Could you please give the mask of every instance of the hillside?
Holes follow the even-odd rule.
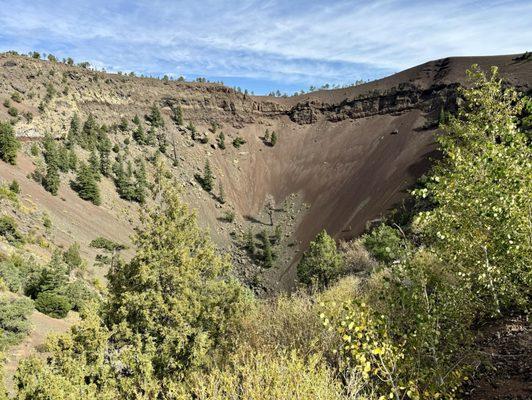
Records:
[[[127,244],[137,217],[138,205],[120,199],[108,178],[101,182],[103,201],[100,207],[81,200],[71,189],[65,176],[57,197],[50,195],[35,181],[25,178],[34,169],[35,160],[29,153],[31,143],[42,139],[47,131],[57,138],[66,137],[73,113],[78,113],[82,122],[92,113],[99,123],[112,127],[109,138],[132,158],[154,156],[158,146],[139,146],[131,138],[132,118],[148,114],[153,104],[160,107],[165,122],[156,135],[163,135],[167,143],[165,162],[184,187],[182,197],[198,211],[200,223],[209,229],[216,243],[233,254],[242,274],[252,280],[255,273],[250,259],[240,249],[238,238],[251,228],[255,233],[272,228],[264,208],[268,194],[274,197],[273,225],[282,225],[284,241],[276,268],[265,271],[264,284],[266,288],[292,288],[295,279],[293,263],[320,230],[325,229],[337,239],[351,238],[363,232],[368,222],[380,217],[405,197],[406,191],[429,167],[431,157],[436,157],[434,139],[441,109],[452,110],[456,107],[456,87],[465,82],[465,70],[474,62],[485,68],[497,64],[505,81],[524,92],[531,90],[532,74],[531,64],[512,56],[450,58],[429,62],[380,80],[350,88],[315,92],[288,98],[248,96],[219,84],[167,81],[96,72],[78,67],[4,54],[0,58],[0,100],[4,102],[17,92],[23,100],[11,103],[21,115],[31,113],[31,121],[21,116],[15,126],[16,135],[25,142],[25,153],[15,167],[2,163],[0,178],[8,182],[15,178],[20,183],[23,196],[52,218],[52,242],[64,246],[80,241],[83,256],[93,260],[96,252],[87,245],[94,237],[101,236]],[[215,179],[214,196],[204,192],[193,175],[202,172],[206,159],[210,163]],[[274,147],[264,144],[265,130],[277,132],[278,140]],[[172,119],[172,108],[182,108],[184,124],[179,127]],[[226,133],[226,149],[220,149],[215,139],[220,131]],[[223,221],[224,211],[234,211],[236,220],[230,223]],[[215,200],[219,185],[223,185],[225,205]],[[9,120],[8,107],[0,105],[0,120]],[[130,122],[125,132],[115,128],[122,118]],[[237,149],[230,144],[238,136],[247,142]],[[292,213],[280,211],[286,198]],[[188,124],[193,124],[198,132],[191,131]],[[153,180],[153,166],[148,171]],[[39,109],[44,100],[47,107]],[[47,89],[52,93],[47,100]]]
[[[474,399],[528,396],[530,326],[527,317],[530,281],[530,141],[532,102],[514,92],[531,94],[532,72],[529,53],[511,56],[451,58],[429,62],[383,79],[357,86],[290,97],[249,96],[219,84],[146,78],[113,74],[12,54],[0,54],[0,148],[0,244],[0,351],[4,352],[8,392],[51,398],[232,398],[245,391],[249,397],[359,399],[362,392],[373,398],[455,398],[456,392]],[[473,67],[468,82],[465,71],[473,64],[498,67],[502,80]],[[408,190],[430,169],[431,175],[412,198]],[[44,341],[48,333],[63,333],[73,326],[72,332]],[[384,218],[394,212],[405,213],[396,221]]]

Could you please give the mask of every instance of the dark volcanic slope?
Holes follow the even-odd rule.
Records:
[[[291,193],[301,193],[311,208],[296,233],[304,246],[323,228],[339,239],[360,234],[368,221],[380,216],[405,196],[406,190],[429,168],[431,157],[435,155],[435,124],[441,108],[454,109],[457,85],[466,84],[466,69],[476,62],[487,71],[492,64],[498,66],[504,79],[524,92],[530,91],[532,80],[532,62],[516,60],[516,56],[483,57],[449,58],[430,62],[381,80],[355,87],[330,91],[322,91],[287,99],[267,99],[281,104],[288,109],[277,125],[281,140],[276,149],[267,149],[254,155],[245,169],[249,171],[248,182],[241,186],[244,190],[238,194],[244,201],[245,207],[257,207],[266,193],[270,192],[281,198]],[[293,268],[281,273],[289,283],[294,272]]]
[[[154,102],[161,107],[166,124],[161,133],[172,143],[179,158],[178,166],[171,167],[174,174],[185,186],[184,198],[199,210],[200,221],[211,228],[211,232],[220,246],[229,247],[232,242],[229,232],[246,230],[245,216],[259,217],[267,194],[273,194],[279,205],[288,195],[296,193],[310,208],[295,231],[301,251],[322,228],[337,238],[347,238],[362,233],[368,220],[379,217],[405,196],[406,189],[430,167],[430,159],[435,153],[435,124],[441,109],[453,110],[456,105],[456,88],[466,82],[465,70],[475,63],[487,71],[492,64],[498,66],[504,79],[524,92],[530,91],[532,80],[532,60],[521,55],[508,56],[448,58],[429,62],[377,81],[351,88],[316,92],[287,99],[245,95],[219,84],[170,82],[105,73],[4,54],[0,56],[0,101],[4,102],[15,90],[23,96],[23,102],[16,105],[20,112],[33,112],[32,122],[19,121],[15,127],[18,136],[38,138],[48,131],[59,137],[66,134],[72,114],[77,111],[83,120],[92,112],[101,123],[116,124],[121,117],[131,120],[135,114],[144,116]],[[214,199],[194,184],[194,174],[201,171],[206,159],[210,161],[218,182],[223,183],[227,202],[221,210]],[[176,126],[171,119],[171,107],[178,104],[183,108],[185,123],[193,122],[209,144],[201,143],[189,129]],[[293,284],[294,268],[271,269],[271,280],[287,287]],[[105,181],[109,196],[102,206],[114,214],[128,212],[114,198],[112,183]],[[227,149],[216,148],[214,134],[207,130],[214,123],[226,133]],[[45,112],[39,112],[38,105],[45,96],[48,84],[57,91]],[[261,141],[266,129],[277,131],[279,138],[276,147],[268,147]],[[218,219],[227,208],[236,211],[236,222],[231,227]],[[126,134],[114,131],[111,140],[123,147]],[[153,152],[154,148],[130,146],[133,153],[139,155]],[[229,144],[238,135],[248,142],[238,150]],[[0,120],[8,119],[7,108],[0,105]],[[253,229],[257,232],[265,227],[258,221]],[[77,231],[65,220],[65,230]],[[0,178],[9,178],[1,168]],[[32,171],[20,170],[21,177]]]

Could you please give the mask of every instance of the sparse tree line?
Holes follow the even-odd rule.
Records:
[[[31,51],[26,54],[12,50],[4,53],[7,54],[31,58],[37,60],[47,60],[52,63],[60,63],[71,66],[76,66],[80,68],[103,72],[107,72],[105,68],[99,70],[93,65],[86,61],[76,63],[71,57],[62,58],[61,60],[52,54],[42,53],[35,51]],[[174,81],[179,82],[215,83],[223,85],[223,81],[211,81],[204,77],[197,77],[192,81],[187,81],[183,75],[176,78],[171,74],[165,74],[162,76],[156,76],[141,74],[138,77],[145,79],[153,79],[160,80],[164,82]],[[133,71],[127,72],[121,71],[115,72],[119,75],[135,77],[138,75]]]

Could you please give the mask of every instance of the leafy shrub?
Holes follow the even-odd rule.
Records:
[[[15,293],[25,293],[29,283],[35,280],[35,276],[39,274],[42,267],[34,262],[33,259],[26,259],[13,254],[12,256],[0,262],[0,278],[2,278],[9,290]]]
[[[11,295],[0,294],[0,351],[5,349],[7,347],[18,343],[27,335],[31,327],[28,317],[33,309],[33,302],[25,297],[19,298],[12,297]]]
[[[361,239],[358,239],[347,242],[341,242],[339,246],[340,251],[344,260],[344,269],[343,274],[347,275],[363,273],[370,273],[374,271],[378,265],[378,263],[368,252]]]
[[[113,251],[122,250],[126,249],[126,246],[103,237],[97,237],[90,242],[89,246],[95,248],[99,249],[103,249],[111,252]]]
[[[244,144],[246,143],[246,140],[239,136],[237,136],[232,142],[233,146],[238,149],[239,148]]]
[[[53,291],[46,291],[38,294],[38,295],[35,301],[35,308],[39,311],[45,314],[54,318],[62,318],[66,317],[68,313],[72,308],[72,306],[68,298],[64,295],[57,293]]]
[[[311,356],[307,358],[300,357],[293,353],[280,355],[270,354],[242,353],[235,358],[230,368],[224,370],[216,369],[207,375],[196,376],[192,383],[191,394],[192,398],[207,399],[282,399],[286,400],[307,399],[336,400],[347,399],[343,393],[340,381],[335,379],[333,372],[327,368],[318,356]]]
[[[9,186],[9,188],[12,192],[16,194],[20,194],[20,186],[17,180],[14,179]]]
[[[230,223],[234,222],[235,218],[235,212],[233,211],[225,211],[223,216],[223,220],[229,223]]]
[[[22,99],[20,93],[16,92],[13,92],[11,96],[11,99],[16,102],[19,103],[23,100]]]
[[[368,234],[364,235],[362,239],[364,245],[375,259],[384,263],[388,263],[399,258],[403,249],[402,245],[402,241],[396,229],[386,225],[382,224]]]
[[[6,260],[1,262],[0,263],[0,277],[4,283],[11,292],[18,293],[22,292],[24,287],[25,278],[21,270],[10,260]]]
[[[12,106],[8,108],[8,114],[13,117],[17,117],[19,113],[18,109]]]
[[[68,266],[70,271],[80,268],[82,266],[83,260],[80,254],[80,245],[77,243],[73,243],[63,254],[63,260]]]
[[[0,216],[0,235],[6,238],[8,242],[15,245],[24,243],[24,237],[18,230],[17,224],[13,218],[9,216]]]
[[[309,285],[314,283],[322,287],[326,286],[338,277],[342,273],[344,262],[340,253],[338,252],[336,244],[333,238],[329,236],[325,229],[316,236],[315,240],[310,243],[309,248],[304,254],[297,268],[298,277],[301,282]]]
[[[67,286],[65,293],[69,300],[74,311],[82,311],[84,307],[88,305],[98,301],[99,299],[97,292],[86,283],[80,280],[77,280]]]

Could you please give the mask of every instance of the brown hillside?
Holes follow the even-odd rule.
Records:
[[[2,55],[0,59],[0,102],[9,98],[14,91],[20,93],[23,99],[20,104],[13,104],[22,112],[31,111],[34,119],[28,123],[23,118],[16,125],[17,135],[30,140],[39,139],[47,130],[57,137],[65,136],[72,113],[78,112],[83,121],[90,112],[96,115],[100,123],[115,124],[123,117],[131,120],[135,114],[143,117],[154,102],[161,107],[165,118],[164,134],[175,147],[179,163],[171,170],[184,186],[184,197],[198,211],[201,224],[208,227],[219,245],[226,249],[234,243],[230,234],[242,232],[250,225],[256,232],[269,226],[268,218],[261,212],[267,195],[272,193],[278,206],[292,193],[310,208],[296,219],[298,226],[286,227],[286,234],[293,230],[300,250],[323,228],[339,239],[361,234],[369,220],[379,217],[405,196],[405,190],[426,171],[435,152],[434,136],[437,117],[442,108],[455,108],[457,86],[465,82],[465,70],[476,62],[486,69],[493,65],[499,66],[504,80],[527,93],[532,86],[532,63],[514,56],[448,58],[429,62],[377,81],[350,88],[318,92],[287,98],[247,96],[219,84],[166,81],[111,74],[16,56]],[[71,233],[72,242],[81,233],[84,249],[90,236],[97,233],[121,241],[131,232],[130,225],[137,208],[119,200],[112,190],[112,183],[104,181],[102,186],[109,188],[100,211],[95,211],[68,189],[65,181],[63,191],[73,219],[62,216],[58,199],[42,201],[58,219],[62,230]],[[206,159],[210,160],[217,182],[223,183],[227,203],[221,206],[194,182],[194,173],[200,172]],[[278,268],[267,272],[269,286],[292,287],[294,280],[293,255],[289,254]],[[185,123],[194,122],[199,133],[196,137],[186,128],[176,126],[170,119],[171,107],[178,104],[183,108]],[[32,163],[23,157],[21,164],[14,169],[0,163],[0,178],[24,177]],[[215,135],[207,129],[214,123],[226,134],[226,150],[216,147]],[[37,109],[46,92],[45,84],[52,84],[56,93],[44,113]],[[265,146],[262,138],[266,130],[278,132],[279,141],[274,147]],[[21,187],[31,193],[51,197],[29,178]],[[129,150],[133,156],[153,154],[154,149],[130,145]],[[235,210],[236,218],[233,224],[219,221],[224,210]],[[122,146],[128,132],[112,135],[111,140]],[[238,149],[230,144],[237,135],[248,141]],[[7,108],[0,105],[0,120],[8,119]],[[210,139],[207,144],[201,143],[198,136]],[[171,159],[175,150],[171,145],[169,153]],[[87,226],[80,228],[80,221],[87,221]]]

